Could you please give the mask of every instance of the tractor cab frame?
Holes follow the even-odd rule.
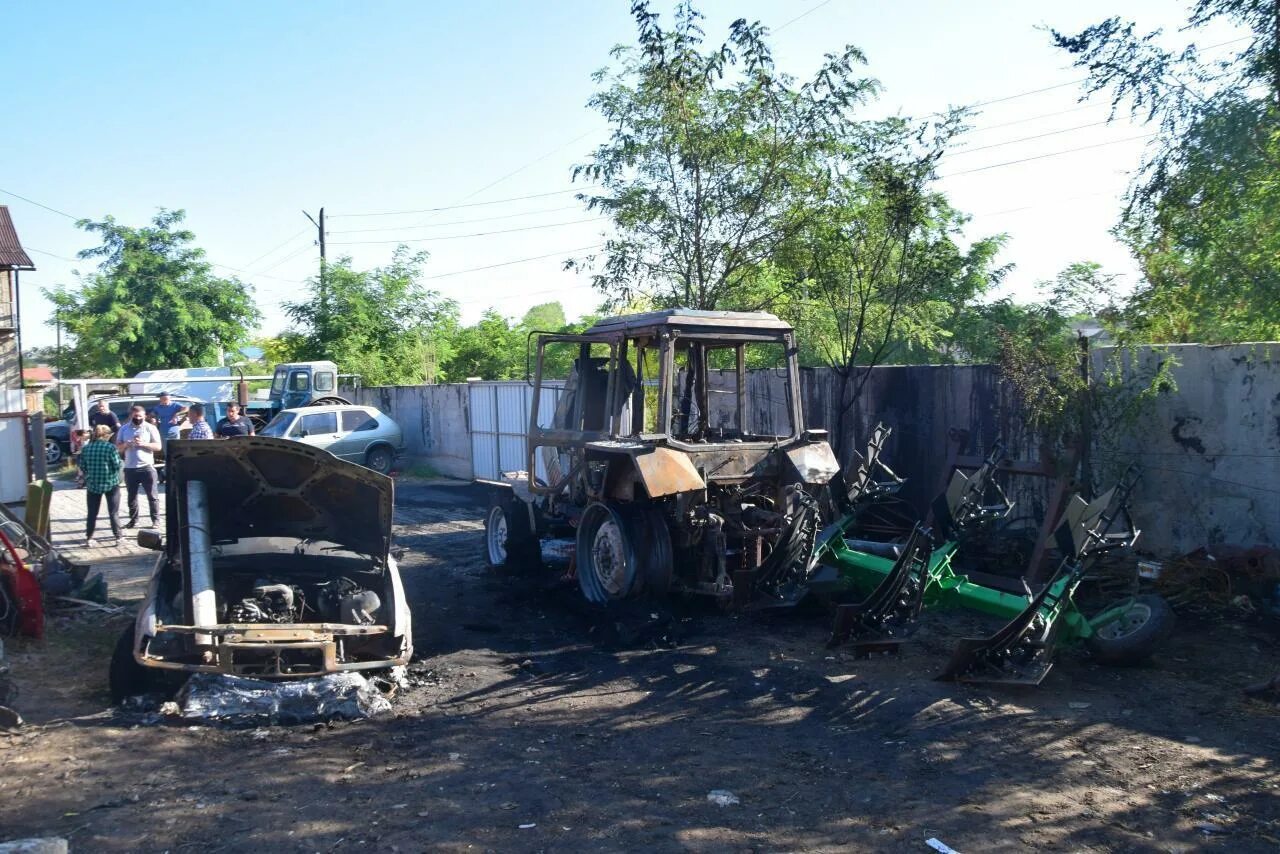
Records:
[[[829,481],[839,470],[823,431],[804,430],[794,330],[771,314],[676,309],[604,319],[581,334],[542,334],[537,338],[533,404],[527,438],[526,470],[492,481],[496,500],[485,522],[490,563],[537,562],[545,555],[565,556],[587,599],[599,603],[676,590],[747,601],[762,591],[783,598],[789,582],[802,578]],[[551,386],[560,388],[554,408],[545,406]]]

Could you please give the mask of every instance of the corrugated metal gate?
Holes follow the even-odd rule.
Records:
[[[499,479],[503,473],[526,470],[526,437],[535,389],[528,382],[520,381],[470,382],[468,395],[473,474],[476,478]],[[540,394],[540,424],[549,426],[563,383],[544,384]]]

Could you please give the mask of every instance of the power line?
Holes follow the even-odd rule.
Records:
[[[1109,104],[1083,104],[1071,108],[1049,112],[997,124],[972,128],[964,132],[967,134],[980,133],[1011,126],[1027,123],[1038,120],[1088,110],[1100,110],[1109,109]]]
[[[542,255],[524,258],[488,265],[427,276],[423,279],[439,279],[474,272],[486,270],[554,257],[576,252],[581,252],[601,248],[606,244],[596,244],[588,246],[562,250]]]
[[[466,202],[500,183],[530,167],[548,158],[571,145],[597,132],[597,129],[592,129],[532,160],[507,173],[457,201],[460,203]]]
[[[950,178],[1033,161],[1050,158],[1087,150],[1138,140],[1149,139],[1158,134],[1152,133],[1090,145],[1029,157],[993,164],[987,166],[940,175],[939,179]]]
[[[77,262],[78,259],[70,258],[51,252],[33,247],[28,245],[23,247],[24,249],[61,260],[73,263]]]
[[[1115,196],[1114,191],[1102,191],[1098,192],[1046,201],[1031,205],[997,211],[971,214],[974,218],[981,217],[992,217],[1053,206],[1075,201],[1103,196]]]
[[[14,197],[51,212],[75,221],[79,218],[58,209],[49,206],[8,190],[0,189],[0,193],[4,193],[7,195]]]
[[[248,275],[264,275],[268,271],[275,269],[290,260],[310,250],[313,244],[308,243],[286,256],[278,260],[271,265],[263,269],[262,273],[245,273]]]
[[[970,148],[966,148],[944,155],[944,157],[948,158],[1004,146],[1030,141],[1109,124],[1107,120],[1086,124],[1001,142]]]
[[[787,27],[829,4],[832,0],[823,0],[823,1],[797,16],[790,19],[773,30],[774,33],[779,32]]]
[[[359,245],[396,243],[396,244],[440,241],[520,232],[595,222],[601,221],[605,217],[595,217],[586,219],[521,227],[520,228],[497,230],[457,235],[451,235],[404,239],[348,241],[336,241],[331,245]]]
[[[327,234],[343,234],[416,230],[422,228],[432,228],[493,221],[517,218],[527,216],[571,210],[581,210],[580,204],[560,207],[489,217],[433,223],[426,225],[417,225],[393,227],[382,227],[342,230],[330,230]]]
[[[561,190],[481,202],[476,202],[464,204],[455,204],[433,208],[338,214],[332,215],[328,218],[355,217],[392,216],[422,213],[431,213],[443,211],[500,204],[515,201],[520,201],[579,192],[583,188],[575,187]]]
[[[310,232],[310,228],[304,228],[273,248],[262,254],[251,261],[244,264],[246,268],[250,267],[287,245],[299,237]]]

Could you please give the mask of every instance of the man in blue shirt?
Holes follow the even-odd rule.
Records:
[[[157,426],[162,438],[162,444],[166,446],[169,439],[179,437],[179,425],[188,408],[180,403],[171,402],[170,394],[166,391],[159,394],[159,402],[154,406],[152,411],[155,417]]]

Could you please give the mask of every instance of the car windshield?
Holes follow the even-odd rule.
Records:
[[[291,412],[281,412],[274,417],[257,435],[281,438],[285,437],[286,433],[296,417],[296,414]]]

